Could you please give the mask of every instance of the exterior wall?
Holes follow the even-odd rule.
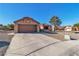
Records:
[[[50,25],[48,28],[49,31],[52,31],[52,27]]]
[[[37,32],[40,32],[40,25],[37,25]]]
[[[45,29],[43,28],[45,27],[41,24],[39,25],[41,30]]]
[[[14,24],[14,32],[17,33],[18,31],[18,24]]]

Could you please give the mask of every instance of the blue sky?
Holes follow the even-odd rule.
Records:
[[[13,3],[9,4],[11,3],[6,3],[4,4],[0,4],[0,24],[4,24],[13,23],[13,21],[17,20],[23,17],[28,17],[26,16],[31,17],[33,18],[41,23],[49,23],[49,19],[50,20],[52,16],[58,16],[62,21],[62,25],[71,25],[75,23],[79,22],[79,4],[76,4],[72,3],[74,4],[68,3],[70,4],[66,3],[61,4],[63,3],[49,3],[51,4],[47,3],[28,3],[22,4],[24,3],[18,3],[20,4],[17,3],[13,4],[15,3],[11,4]]]

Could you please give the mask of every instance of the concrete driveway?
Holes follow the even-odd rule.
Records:
[[[15,34],[15,35],[12,40],[10,45],[5,54],[5,56],[72,56],[76,55],[79,56],[79,40],[72,40],[66,41],[62,41],[49,37],[42,34],[34,34],[28,33],[26,34]]]
[[[61,41],[56,39],[43,35],[44,34],[39,34],[35,33],[37,34],[27,33],[28,34],[24,33],[19,33],[21,34],[15,34],[15,35],[12,40],[10,45],[5,55],[10,56],[10,55],[13,56],[20,56],[18,55],[25,56],[26,55],[27,56],[42,49],[46,47],[54,44],[59,42]]]

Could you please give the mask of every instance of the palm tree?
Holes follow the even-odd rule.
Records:
[[[60,17],[54,16],[50,19],[49,23],[50,21],[50,24],[54,25],[51,27],[53,27],[52,30],[53,28],[52,32],[53,30],[54,32],[56,27],[61,25],[62,21],[58,18]]]

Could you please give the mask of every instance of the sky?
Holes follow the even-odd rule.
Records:
[[[79,4],[77,3],[0,3],[0,24],[4,24],[4,25],[12,23],[17,20],[22,18],[23,17],[30,17],[40,22],[41,23],[49,24],[49,20],[54,16],[58,16],[62,21],[62,25],[61,23],[62,26],[67,25],[72,25],[79,22]]]

